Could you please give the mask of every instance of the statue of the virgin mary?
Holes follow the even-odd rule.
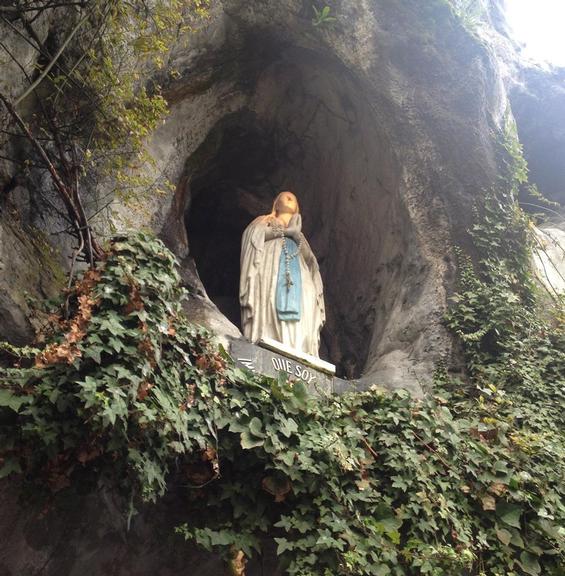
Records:
[[[325,312],[322,281],[316,259],[301,230],[302,224],[297,198],[292,192],[286,191],[280,193],[274,200],[272,213],[258,217],[249,224],[242,236],[240,288],[240,299],[243,333],[252,343],[266,337],[273,339],[305,353],[318,357],[319,353],[320,332],[325,320]]]

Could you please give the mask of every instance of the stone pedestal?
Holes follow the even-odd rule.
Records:
[[[237,365],[257,373],[276,378],[280,372],[286,373],[290,377],[304,381],[313,394],[334,393],[342,393],[348,390],[356,389],[356,381],[348,381],[335,377],[335,366],[323,360],[295,350],[283,344],[270,339],[266,339],[254,344],[244,339],[231,339],[230,344],[230,353]]]

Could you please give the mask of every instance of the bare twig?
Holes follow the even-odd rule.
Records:
[[[372,447],[368,442],[365,437],[361,437],[361,439],[367,450],[368,450],[375,460],[379,459],[378,458],[378,454]]]
[[[32,42],[28,36],[24,34],[6,18],[0,14],[0,18],[9,28],[26,42],[30,46],[45,58],[52,59],[50,52],[45,47],[31,26],[25,26],[28,33],[36,42]],[[75,88],[77,88],[84,97],[91,103],[93,107],[97,107],[97,102],[94,100],[90,91],[84,89],[83,85],[75,80],[70,72],[63,66],[61,62],[56,63],[65,77]]]
[[[412,432],[417,439],[430,451],[434,453],[437,457],[448,470],[453,470],[453,468],[439,453],[439,452],[423,439],[413,430],[412,431]]]
[[[42,6],[32,6],[28,7],[12,6],[0,6],[0,12],[9,13],[13,13],[18,14],[28,12],[33,12],[37,11],[42,12],[46,10],[51,9],[63,7],[76,6],[84,7],[87,3],[83,1],[70,1],[68,2],[61,2],[46,4]]]
[[[92,267],[96,259],[103,257],[103,250],[93,238],[91,232],[87,216],[86,215],[77,189],[74,190],[68,186],[64,182],[45,149],[32,133],[27,125],[15,109],[12,103],[0,92],[0,99],[16,123],[24,133],[44,163],[63,202],[74,228],[77,238],[82,239],[87,247],[87,257]]]
[[[32,85],[16,100],[15,105],[17,105],[36,89],[36,88],[45,78],[49,73],[52,68],[68,46],[76,33],[87,19],[90,13],[88,11],[79,21],[70,33],[52,59]]]
[[[561,213],[546,206],[541,205],[532,203],[524,202],[520,201],[519,203],[522,207],[522,205],[534,207],[540,209],[545,210],[554,214],[558,216],[562,216],[562,214]]]

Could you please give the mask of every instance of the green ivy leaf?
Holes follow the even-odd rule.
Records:
[[[285,419],[280,425],[280,430],[283,435],[288,438],[294,433],[298,432],[298,426],[292,418]]]
[[[293,543],[284,538],[274,538],[274,539],[277,544],[277,555],[281,555],[282,554],[286,551],[291,551],[294,547]]]
[[[539,563],[537,557],[527,551],[523,551],[520,555],[520,564],[523,570],[528,574],[532,576],[538,576],[541,572],[541,568]]]
[[[249,426],[246,424],[244,424],[237,420],[228,420],[229,422],[229,426],[228,428],[230,432],[237,433],[241,433],[249,430]]]
[[[296,406],[302,410],[306,409],[308,398],[308,391],[306,386],[304,382],[299,381],[294,383],[292,387],[293,396],[295,400]]]
[[[520,521],[520,517],[522,513],[522,508],[515,504],[503,501],[499,501],[496,506],[496,513],[499,518],[505,523],[516,528],[521,528]]]
[[[508,531],[504,529],[496,529],[496,534],[498,538],[505,546],[509,546],[512,536],[512,534]]]
[[[402,519],[397,516],[392,508],[381,502],[375,509],[374,514],[375,521],[371,523],[379,533],[385,533],[391,541],[397,544],[400,542],[400,535],[399,530],[403,523]]]
[[[32,398],[31,396],[22,396],[16,395],[9,390],[5,389],[0,389],[0,406],[9,408],[15,412],[19,412],[22,406],[31,402]]]
[[[291,467],[294,465],[296,453],[293,451],[288,451],[290,452],[286,452],[280,456],[281,460],[289,467]]]
[[[22,473],[21,467],[17,459],[13,457],[7,457],[0,469],[0,479],[8,476],[12,474],[18,474]]]
[[[262,446],[264,443],[264,439],[252,436],[248,430],[246,430],[241,434],[241,438],[240,442],[243,449],[251,449]]]
[[[262,430],[262,422],[257,417],[253,417],[249,423],[249,433],[258,438],[265,438],[265,435]]]
[[[525,544],[522,537],[517,529],[512,529],[511,531],[512,535],[511,544],[516,547],[523,549],[525,548]]]
[[[96,346],[91,345],[90,347],[89,345],[83,354],[83,358],[90,358],[94,360],[97,364],[101,364],[101,354],[103,350],[103,346]]]

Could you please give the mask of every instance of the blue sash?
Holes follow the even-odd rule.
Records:
[[[279,320],[284,321],[298,321],[301,317],[301,274],[297,243],[292,238],[284,237],[286,252],[284,247],[280,256],[278,273],[276,291],[276,309]],[[288,270],[290,274],[291,286],[288,285],[286,271],[287,273],[286,253],[296,256],[291,258],[288,264]]]

